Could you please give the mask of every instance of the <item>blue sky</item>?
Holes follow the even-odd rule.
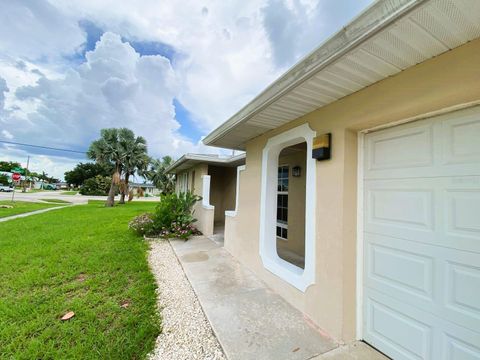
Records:
[[[155,157],[167,155],[178,157],[187,152],[215,153],[222,150],[204,147],[200,139],[236,112],[271,82],[367,6],[371,0],[251,0],[207,1],[185,0],[180,7],[175,0],[122,2],[111,0],[35,0],[1,1],[3,6],[0,15],[0,140],[4,140],[73,149],[87,149],[90,142],[98,137],[101,128],[126,126],[147,139],[150,154]],[[0,159],[24,161],[30,154],[32,166],[59,177],[82,158],[76,155],[0,144]],[[28,19],[28,25],[17,19]]]

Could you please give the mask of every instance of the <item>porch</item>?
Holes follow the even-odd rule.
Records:
[[[277,359],[386,360],[385,357],[364,343],[358,342],[341,347],[331,339],[326,337],[306,316],[293,307],[279,295],[266,286],[256,275],[236,260],[219,244],[205,237],[199,236],[187,241],[170,241],[174,250],[224,351],[228,359]]]

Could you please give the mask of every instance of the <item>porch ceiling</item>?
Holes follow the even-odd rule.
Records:
[[[208,145],[243,150],[247,141],[308,113],[408,68],[479,37],[480,37],[480,0],[380,0],[375,3],[334,36],[298,63],[237,113],[211,133],[203,141]]]

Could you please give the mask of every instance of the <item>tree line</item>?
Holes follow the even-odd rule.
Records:
[[[24,174],[29,178],[35,178],[41,181],[43,181],[47,183],[57,183],[61,180],[52,176],[50,176],[44,171],[41,172],[41,173],[33,171],[28,170],[28,173]],[[21,164],[17,162],[11,161],[0,161],[0,172],[12,172],[13,169],[18,168],[22,168]],[[1,184],[4,182],[3,179],[8,177],[2,176],[0,183]]]

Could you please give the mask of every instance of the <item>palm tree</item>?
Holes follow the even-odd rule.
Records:
[[[114,167],[114,171],[108,196],[105,206],[112,207],[114,204],[115,188],[120,182],[120,177],[127,158],[132,156],[133,153],[138,154],[147,154],[146,140],[142,137],[136,137],[132,131],[126,128],[110,128],[108,129],[102,129],[100,139],[96,140],[91,144],[87,153],[88,157],[100,163],[112,164]],[[133,152],[132,147],[137,147]]]
[[[150,170],[146,173],[146,177],[159,189],[160,189],[163,194],[174,192],[175,188],[175,175],[166,173],[166,169],[174,162],[172,157],[168,156],[164,156],[161,160],[157,159],[152,160]]]
[[[129,178],[137,172],[140,174],[142,174],[147,170],[150,159],[147,154],[146,142],[141,136],[136,138],[131,138],[127,139],[122,145],[124,147],[124,151],[126,155],[123,164],[122,169],[124,176],[122,181],[121,192],[120,190],[121,195],[119,203],[124,205],[125,201],[125,197],[128,192]]]

